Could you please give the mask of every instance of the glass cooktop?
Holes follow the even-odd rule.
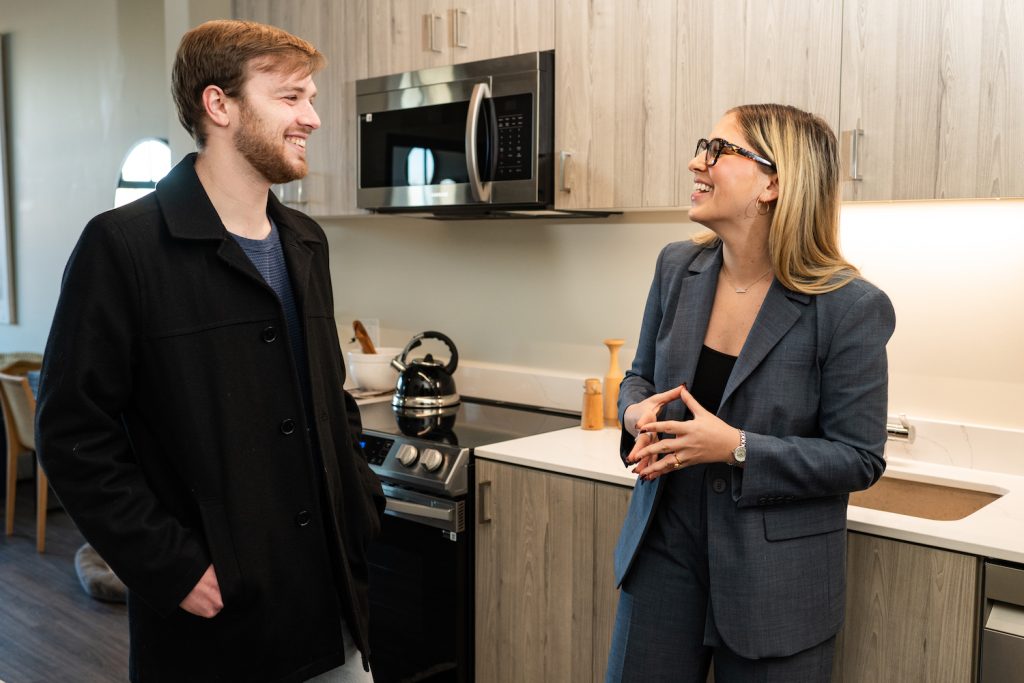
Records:
[[[579,417],[569,413],[463,397],[462,402],[447,414],[435,415],[409,415],[396,412],[389,402],[367,404],[359,407],[364,431],[410,437],[468,448],[472,448],[543,433],[579,426]]]

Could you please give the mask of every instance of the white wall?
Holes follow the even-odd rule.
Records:
[[[150,136],[169,138],[177,158],[192,149],[191,141],[176,119],[169,90],[170,68],[181,34],[204,20],[230,16],[231,0],[48,0],[44,3],[0,0],[0,33],[10,33],[9,88],[12,215],[18,324],[0,326],[0,352],[43,351],[57,297],[63,268],[85,223],[94,215],[112,207],[114,189],[123,157],[135,140]]]
[[[609,336],[626,338],[621,360],[625,367],[632,358],[657,253],[666,242],[687,238],[695,230],[683,213],[639,213],[597,221],[485,221],[444,223],[420,219],[381,217],[328,221],[336,302],[340,327],[354,318],[379,318],[384,344],[401,345],[415,332],[436,328],[453,338],[465,359],[603,376],[609,359],[601,340]],[[897,330],[890,344],[890,412],[936,420],[1024,429],[1024,302],[1024,200],[850,204],[843,208],[843,240],[850,259],[891,296],[897,311]]]
[[[94,215],[111,207],[120,165],[132,142],[144,136],[167,136],[167,80],[164,74],[163,0],[49,0],[45,3],[0,0],[0,32],[10,34],[9,68],[10,158],[11,194],[18,324],[0,326],[0,351],[43,351],[65,263],[85,223]]]

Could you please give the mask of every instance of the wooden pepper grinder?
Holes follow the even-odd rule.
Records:
[[[620,349],[624,343],[624,339],[605,339],[604,344],[608,347],[610,354],[610,363],[608,372],[604,379],[604,420],[610,426],[619,426],[617,415],[617,407],[619,391],[619,386],[624,376],[619,364],[618,355]]]
[[[584,384],[582,413],[581,416],[581,427],[585,430],[602,430],[604,425],[601,387],[599,378],[587,378]]]

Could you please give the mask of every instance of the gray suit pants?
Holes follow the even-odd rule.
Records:
[[[705,683],[712,660],[714,665],[716,683],[828,683],[831,675],[834,638],[788,657],[753,660],[741,658],[725,646],[715,626],[709,598],[709,579],[705,487],[706,465],[679,470],[668,475],[650,528],[621,590],[605,683],[632,681],[641,682]]]

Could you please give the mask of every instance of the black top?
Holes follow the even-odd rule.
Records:
[[[701,406],[713,413],[717,413],[727,382],[737,358],[703,345],[694,374],[693,385],[687,388]]]

